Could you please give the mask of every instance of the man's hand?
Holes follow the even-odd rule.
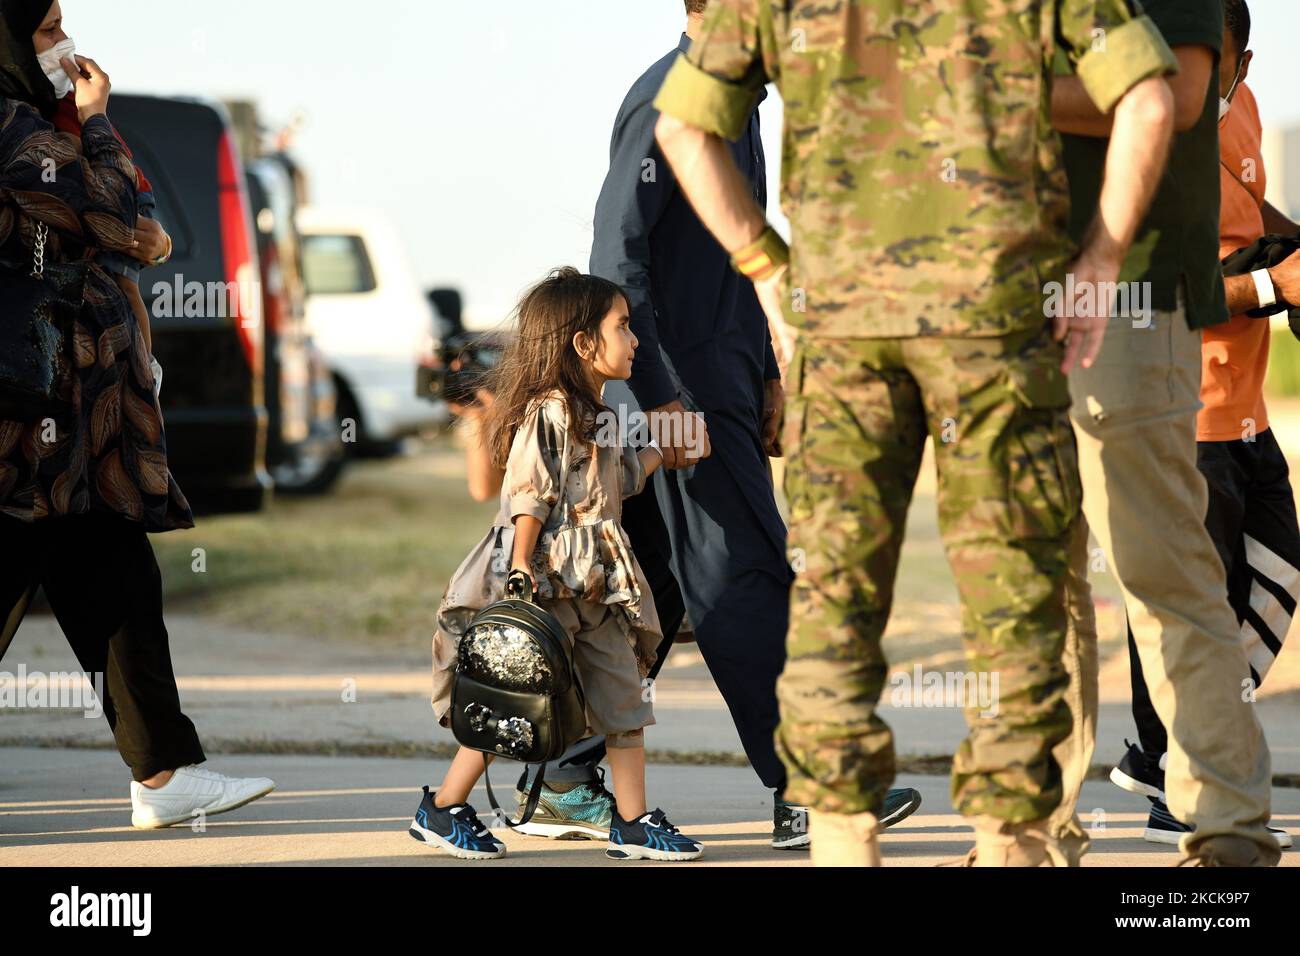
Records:
[[[769,457],[783,458],[783,450],[780,443],[780,439],[784,409],[784,390],[781,381],[776,379],[765,382],[764,391],[764,409],[761,435],[764,449]]]
[[[1089,249],[1084,251],[1069,267],[1077,288],[1086,288],[1085,283],[1090,283],[1096,292],[1093,298],[1093,309],[1086,314],[1079,313],[1072,302],[1066,303],[1062,313],[1054,318],[1054,339],[1065,342],[1066,348],[1061,368],[1067,376],[1081,357],[1084,369],[1091,368],[1101,348],[1112,306],[1109,296],[1103,294],[1106,290],[1113,289],[1121,271],[1122,261],[1110,255]]]
[[[673,470],[689,467],[701,460],[711,456],[711,444],[703,416],[688,411],[679,399],[649,411],[648,416],[652,436],[658,443],[663,454],[664,469]]]
[[[142,217],[137,220],[137,225],[134,231],[136,246],[129,252],[133,257],[146,264],[151,264],[168,253],[171,247],[170,237],[157,221]]]
[[[494,401],[494,394],[487,389],[481,387],[476,390],[475,399],[468,403],[447,402],[447,407],[451,412],[459,417],[480,423],[486,416]]]
[[[1300,305],[1300,251],[1297,251],[1280,264],[1268,270],[1274,286],[1278,300],[1284,302],[1289,306],[1294,307]]]

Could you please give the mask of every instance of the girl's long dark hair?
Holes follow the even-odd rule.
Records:
[[[623,292],[616,284],[598,277],[583,274],[570,266],[556,269],[525,293],[517,309],[517,330],[500,361],[484,383],[495,397],[486,421],[486,444],[497,467],[504,470],[515,433],[533,404],[558,389],[565,399],[572,431],[579,442],[588,442],[594,439],[597,413],[606,409],[593,389],[586,365],[572,345],[575,334],[585,331],[594,345],[599,345],[601,324]]]

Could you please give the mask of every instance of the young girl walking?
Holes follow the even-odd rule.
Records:
[[[638,451],[597,418],[609,413],[600,396],[607,381],[630,378],[637,341],[629,326],[628,305],[619,287],[605,280],[563,267],[526,293],[518,307],[518,332],[494,373],[490,390],[497,396],[482,428],[493,459],[505,469],[501,509],[495,526],[460,566],[441,601],[435,640],[433,707],[441,726],[449,726],[450,692],[459,641],[476,612],[505,596],[507,578],[521,579],[536,601],[561,623],[571,638],[575,665],[586,696],[589,731],[605,736],[615,796],[607,855],[614,859],[690,860],[700,856],[704,847],[672,827],[662,810],[646,808],[643,728],[654,722],[648,677],[662,636],[649,587],[619,523],[624,499],[638,493],[664,459],[655,443]],[[461,747],[438,790],[426,788],[409,833],[427,845],[465,860],[504,857],[507,848],[483,825],[467,801],[484,768],[482,753]]]

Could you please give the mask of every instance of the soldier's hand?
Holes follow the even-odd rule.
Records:
[[[774,351],[783,386],[785,381],[789,365],[794,349],[795,332],[785,321],[784,304],[784,291],[787,268],[783,268],[772,276],[754,284],[756,295],[768,321]]]
[[[1067,376],[1080,361],[1084,369],[1091,368],[1102,346],[1112,308],[1111,296],[1119,277],[1122,262],[1107,256],[1100,256],[1085,250],[1070,266],[1069,271],[1074,277],[1076,290],[1082,290],[1091,287],[1095,294],[1091,298],[1091,307],[1087,309],[1076,308],[1076,302],[1066,301],[1061,314],[1054,318],[1054,339],[1065,342],[1065,353],[1061,368]]]

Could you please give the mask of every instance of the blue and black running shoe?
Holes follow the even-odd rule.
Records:
[[[458,859],[479,860],[496,859],[506,855],[506,848],[478,818],[473,808],[466,802],[439,809],[435,804],[435,795],[426,785],[423,789],[423,798],[408,832],[415,839],[429,846],[443,851]]]
[[[609,843],[606,853],[608,858],[620,860],[643,859],[672,862],[694,861],[704,853],[704,845],[686,836],[670,823],[661,809],[646,813],[633,822],[624,821],[615,808],[612,814],[609,836]]]

